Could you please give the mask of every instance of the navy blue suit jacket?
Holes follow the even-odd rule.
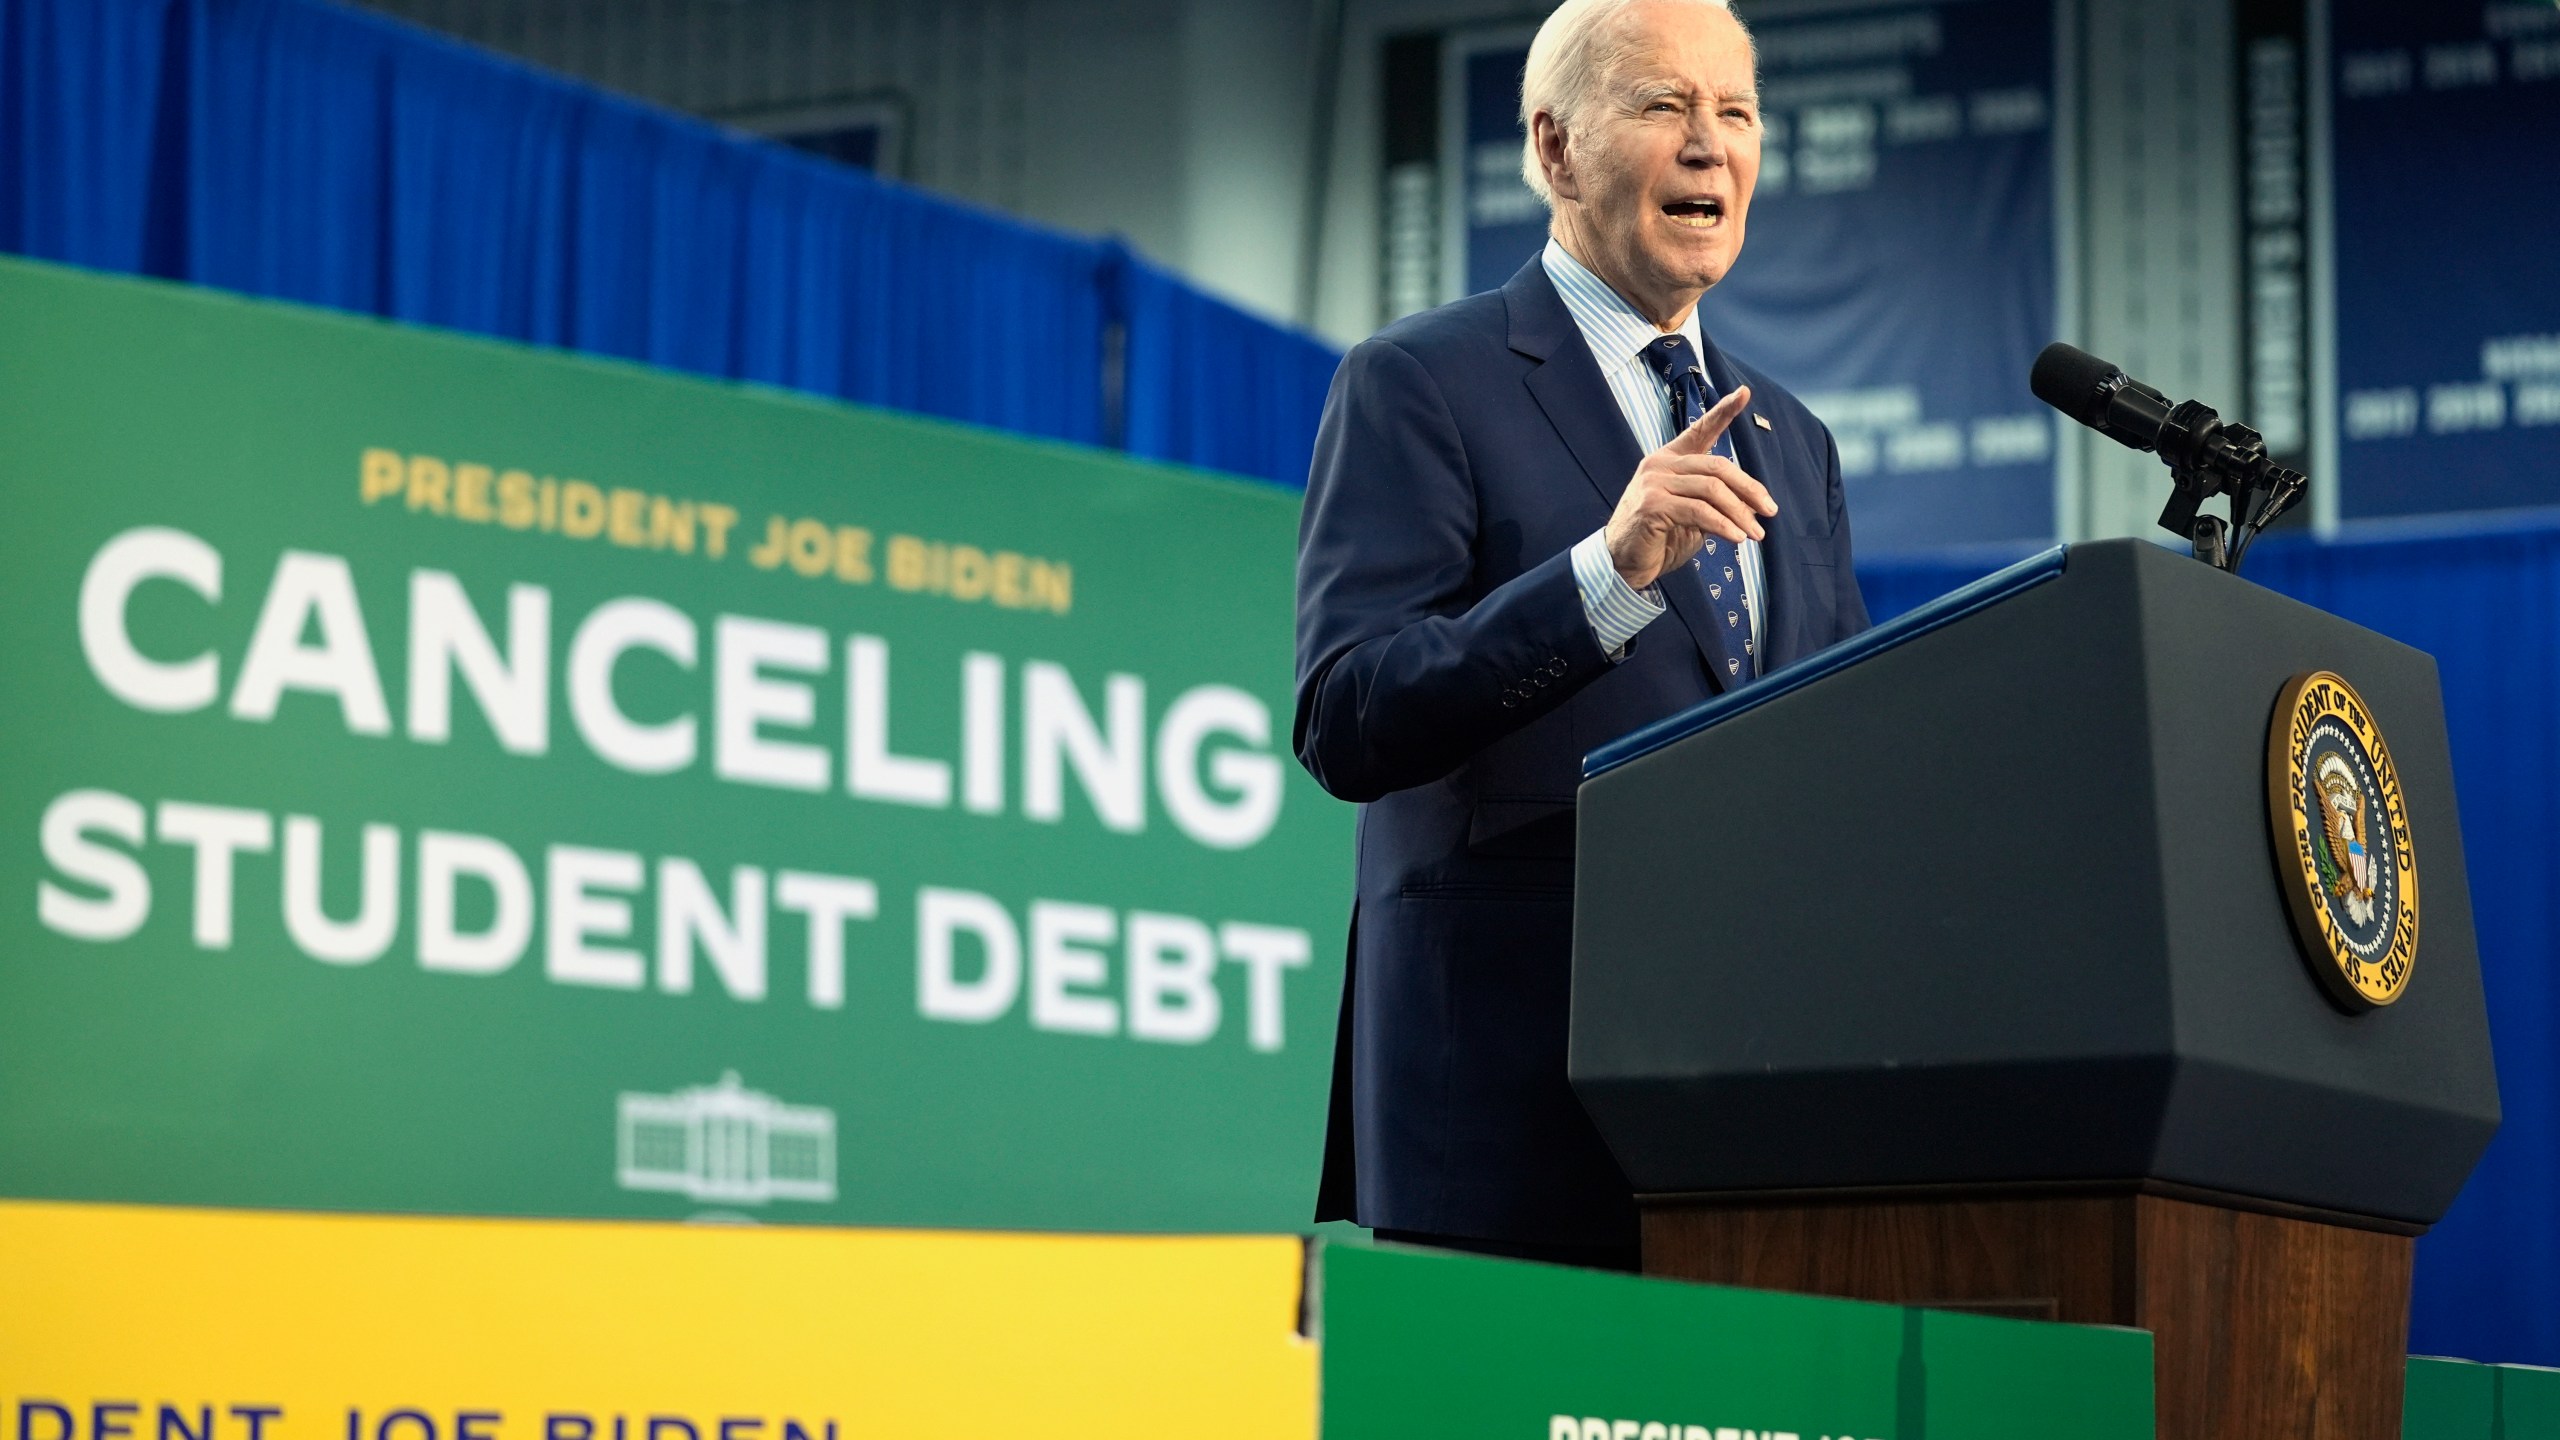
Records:
[[[1670,607],[1613,666],[1590,630],[1566,552],[1606,522],[1643,456],[1569,312],[1535,259],[1502,288],[1400,321],[1350,351],[1333,381],[1316,448],[1299,540],[1295,751],[1329,793],[1359,803],[1356,897],[1319,1217],[1442,1234],[1566,1244],[1632,1244],[1635,1218],[1626,1183],[1569,1088],[1566,1070],[1575,797],[1585,752],[1711,697],[1721,688],[1696,637],[1712,619],[1702,579],[1684,566],[1663,581]],[[1703,359],[1718,392],[1749,383],[1751,411],[1731,429],[1739,464],[1771,489],[1780,513],[1766,524],[1765,668],[1782,665],[1865,628],[1835,447],[1827,430],[1785,390],[1707,344]]]

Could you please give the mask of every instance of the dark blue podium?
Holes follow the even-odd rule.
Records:
[[[1590,756],[1580,797],[1570,1076],[1639,1198],[1648,1273],[2155,1331],[2162,1437],[2397,1436],[2412,1237],[2443,1214],[2497,1127],[2498,1109],[2437,675],[2424,653],[2138,540],[2056,549]],[[2270,728],[2289,681],[2311,671],[2346,676],[2388,744],[2425,901],[2405,990],[2379,1008],[2342,1007],[2290,913],[2268,779]],[[1692,842],[1709,814],[1739,843]]]

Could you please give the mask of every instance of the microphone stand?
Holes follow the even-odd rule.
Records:
[[[2273,464],[2257,431],[2245,425],[2221,423],[2211,410],[2190,399],[2172,408],[2153,447],[2171,466],[2173,490],[2158,520],[2162,527],[2190,542],[2195,559],[2234,574],[2256,536],[2299,501],[2307,488],[2307,476]],[[2200,513],[2200,506],[2217,495],[2229,496],[2229,518]]]

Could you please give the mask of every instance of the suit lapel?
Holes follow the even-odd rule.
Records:
[[[1643,453],[1626,425],[1579,328],[1535,257],[1505,285],[1513,349],[1541,363],[1527,373],[1525,385],[1612,513]]]
[[[1526,375],[1525,385],[1602,500],[1604,517],[1613,513],[1643,455],[1580,331],[1537,258],[1533,258],[1505,286],[1513,350],[1541,362]],[[1681,567],[1662,576],[1661,588],[1671,611],[1685,629],[1716,689],[1727,687],[1700,628],[1713,618],[1701,584],[1694,571]]]

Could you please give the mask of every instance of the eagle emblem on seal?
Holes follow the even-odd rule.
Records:
[[[2314,847],[2322,885],[2328,894],[2343,901],[2354,923],[2368,925],[2374,919],[2375,861],[2366,840],[2366,799],[2349,766],[2338,755],[2322,755],[2317,772],[2317,786],[2324,823]]]

